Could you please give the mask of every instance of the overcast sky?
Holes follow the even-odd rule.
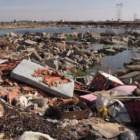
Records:
[[[43,21],[56,20],[62,20],[60,19],[69,20],[95,20],[93,21],[102,20],[109,20],[113,19],[116,20],[116,10],[117,12],[116,4],[122,2],[123,4],[123,20],[133,20],[134,18],[133,14],[134,15],[136,12],[137,18],[140,18],[140,0],[0,0],[0,21],[10,21],[15,19],[18,20],[35,20],[40,21],[45,20]]]

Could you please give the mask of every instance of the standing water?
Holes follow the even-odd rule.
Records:
[[[123,69],[125,68],[124,65],[125,62],[129,62],[130,61],[132,57],[140,57],[139,49],[137,48],[129,48],[129,47],[125,45],[125,46],[122,45],[121,47],[125,47],[127,49],[122,52],[112,56],[105,56],[103,59],[102,57],[101,64],[99,64],[95,66],[89,70],[90,73],[95,72],[98,70],[108,71],[111,70],[113,72],[119,69]],[[105,46],[102,44],[98,44],[94,46],[88,49],[91,49],[98,50],[98,46],[100,50],[101,49]],[[114,45],[114,47],[119,47],[121,46],[119,45]]]

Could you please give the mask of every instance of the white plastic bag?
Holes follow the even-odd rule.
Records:
[[[122,133],[120,139],[123,140],[138,140],[138,139],[136,135],[133,131],[129,130],[131,131],[129,131]]]
[[[124,105],[120,101],[115,99],[112,99],[108,96],[103,94],[98,94],[96,102],[96,107],[98,111],[100,109],[106,107],[111,104],[114,103],[115,104],[108,108],[108,113],[113,119],[119,123],[123,123],[122,124],[131,122],[129,115]],[[116,103],[114,102],[116,102],[118,103]]]
[[[49,135],[37,132],[27,131],[25,132],[24,132],[22,136],[14,140],[39,140],[41,136],[42,138],[43,136],[44,140],[54,140],[56,139],[51,138]]]

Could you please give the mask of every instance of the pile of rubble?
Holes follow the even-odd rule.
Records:
[[[116,34],[111,32],[112,33],[108,32],[110,33],[102,33],[101,36],[102,36],[100,40],[100,43],[109,44],[115,44],[126,45],[134,47],[135,45],[135,47],[139,47],[140,45],[140,36],[138,32],[128,32],[120,34]]]
[[[84,33],[79,33],[79,34],[75,32],[71,34],[54,33],[53,35],[46,33],[39,33],[33,34],[25,33],[24,35],[12,33],[7,34],[2,38],[3,42],[8,43],[7,46],[10,46],[6,48],[6,44],[1,43],[1,49],[3,50],[12,51],[10,55],[15,56],[23,56],[27,58],[29,58],[34,62],[40,64],[44,66],[47,65],[57,70],[66,70],[68,69],[73,70],[71,69],[82,70],[89,69],[89,67],[93,66],[96,64],[100,63],[101,60],[105,55],[116,54],[126,49],[121,47],[115,48],[116,47],[110,48],[102,49],[98,51],[96,50],[87,50],[86,48],[91,46],[92,44],[96,42],[100,42],[101,38],[100,34],[94,33],[96,32],[90,32],[88,31],[83,34]]]
[[[99,54],[95,51],[84,51],[82,48],[89,46],[92,42],[91,40],[97,41],[98,39],[95,35],[95,39],[90,32],[88,32],[84,34],[85,35],[75,33],[71,34],[59,34],[55,33],[52,35],[47,33],[43,33],[29,34],[27,33],[23,35],[11,33],[4,36],[3,38],[7,43],[7,41],[12,43],[16,47],[13,47],[14,50],[23,54],[23,53],[31,57],[29,58],[33,60],[31,61],[39,61],[37,62],[45,65],[45,64],[56,69],[73,69],[75,68],[80,70],[86,67],[88,68],[88,67],[100,62],[101,58],[103,57],[101,53]]]
[[[37,140],[41,139],[50,140],[84,140],[97,139],[108,140],[106,139],[115,140],[119,139],[124,140],[128,139],[135,140],[140,137],[139,126],[134,126],[140,123],[139,116],[140,118],[140,96],[135,92],[140,90],[139,82],[129,84],[122,79],[127,76],[121,73],[115,73],[116,77],[99,70],[95,76],[74,77],[70,67],[63,68],[68,64],[62,63],[62,68],[53,67],[51,64],[56,61],[61,62],[62,58],[66,62],[74,65],[78,63],[77,67],[83,66],[81,63],[71,58],[74,55],[65,56],[68,52],[67,47],[70,51],[76,48],[78,53],[83,52],[77,57],[87,55],[89,59],[93,56],[78,48],[82,45],[72,45],[71,50],[69,45],[61,40],[61,43],[56,41],[63,37],[52,35],[52,36],[45,33],[36,35],[32,34],[18,35],[11,33],[2,38],[9,43],[3,43],[1,48],[0,67],[0,115],[1,119],[0,126],[0,139],[27,140]],[[57,56],[62,57],[52,62],[51,58]],[[57,49],[53,49],[55,48],[59,49],[62,47],[62,50],[54,53],[51,52]],[[12,45],[8,45],[11,41]],[[89,39],[87,35],[85,38]],[[63,49],[62,44],[65,45]],[[48,62],[51,60],[50,65]],[[140,75],[138,71],[137,75]]]

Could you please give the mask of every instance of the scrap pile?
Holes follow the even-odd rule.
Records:
[[[11,55],[7,54],[5,49],[3,56],[0,60],[0,115],[1,119],[0,126],[0,139],[27,140],[32,138],[36,140],[42,139],[57,140],[82,140],[99,139],[108,140],[106,139],[115,140],[119,139],[122,140],[128,139],[134,140],[139,139],[140,134],[139,127],[135,125],[140,123],[140,94],[136,94],[140,89],[139,84],[127,84],[124,79],[131,76],[130,75],[128,70],[126,74],[129,76],[123,75],[120,76],[117,72],[119,78],[101,71],[98,71],[94,77],[92,76],[75,77],[70,70],[57,70],[45,65],[44,66],[43,56],[37,53],[29,53],[13,51]],[[26,41],[26,44],[33,44],[30,46],[34,46],[35,42]],[[132,75],[140,75],[138,71]]]

